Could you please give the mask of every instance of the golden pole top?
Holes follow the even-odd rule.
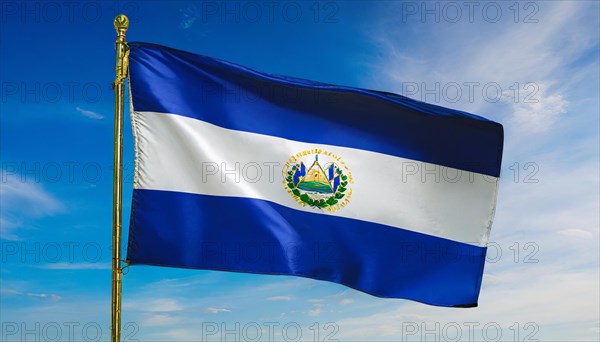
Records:
[[[115,17],[114,22],[114,26],[119,36],[124,35],[127,30],[129,26],[129,20],[126,15],[122,14],[120,14]]]
[[[123,84],[123,80],[127,77],[128,67],[128,63],[129,49],[126,42],[125,36],[127,30],[129,26],[129,19],[124,14],[120,14],[115,17],[114,22],[114,26],[117,33],[117,37],[115,42],[117,50],[116,67],[115,66],[116,74],[116,78],[113,87],[117,84]]]

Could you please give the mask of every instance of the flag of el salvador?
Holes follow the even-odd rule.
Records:
[[[220,60],[147,43],[130,43],[130,71],[131,117],[135,146],[135,177],[127,256],[130,263],[163,266],[299,276],[339,283],[376,296],[409,299],[433,305],[466,307],[477,306],[489,236],[495,209],[503,145],[503,126],[475,115],[421,102],[394,94],[321,83],[284,76],[266,74]]]

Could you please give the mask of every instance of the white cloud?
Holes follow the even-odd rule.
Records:
[[[322,310],[322,304],[314,304],[313,307],[313,309],[309,310],[308,313],[309,316],[318,316],[321,314]]]
[[[151,313],[153,314],[148,314],[144,316],[143,321],[143,326],[147,327],[158,326],[172,326],[180,321],[180,317],[173,316],[166,314],[155,314]]]
[[[0,188],[0,205],[2,208],[0,219],[0,238],[11,240],[17,240],[21,238],[13,231],[23,226],[29,220],[46,216],[51,216],[62,212],[66,209],[62,203],[44,189],[35,177],[25,177],[13,172],[2,169],[0,172],[1,179]]]
[[[78,107],[76,107],[76,110],[83,115],[89,118],[99,120],[104,118],[104,116],[103,115],[93,111],[88,110]]]
[[[527,94],[520,93],[518,100],[513,97],[508,98],[507,102],[511,103],[513,110],[512,116],[514,121],[513,125],[521,130],[528,132],[545,132],[551,128],[559,120],[561,115],[567,112],[567,106],[568,102],[560,94],[556,93],[550,95],[546,95],[548,87],[544,84],[531,85],[532,92]]]
[[[123,307],[124,311],[138,318],[144,328],[163,326],[174,326],[184,321],[182,317],[185,315],[184,306],[180,304],[178,300],[173,298],[156,298],[140,299],[139,297],[129,296],[124,296]],[[155,291],[154,297],[161,295]]]
[[[189,328],[182,328],[172,329],[162,332],[155,334],[155,336],[159,336],[164,337],[165,340],[170,341],[197,341],[198,337],[201,333],[200,331],[192,329],[188,327]]]
[[[55,270],[104,270],[111,269],[112,265],[110,263],[106,262],[91,263],[85,262],[75,263],[61,262],[56,263],[50,263],[39,266],[39,268]]]
[[[158,299],[148,303],[153,312],[167,312],[182,311],[182,306],[174,299],[164,298],[162,299]]]
[[[568,237],[572,237],[580,239],[589,239],[593,238],[593,234],[591,232],[580,229],[577,229],[573,228],[571,229],[567,229],[559,231],[559,233],[563,235]]]
[[[40,184],[35,182],[35,179],[24,177],[2,170],[1,174],[2,180],[0,192],[3,209],[10,207],[12,211],[18,209],[22,212],[26,212],[36,216],[43,216],[52,215],[63,210],[65,206],[50,194],[44,190]]]
[[[595,63],[590,63],[585,71],[581,69],[576,71],[569,69],[569,65],[596,46],[598,39],[597,30],[589,29],[599,22],[594,7],[588,8],[584,2],[539,2],[539,24],[512,23],[498,24],[475,24],[462,21],[455,24],[426,22],[409,31],[395,20],[380,20],[381,25],[372,32],[373,40],[382,53],[372,62],[373,78],[365,80],[365,86],[411,95],[406,86],[407,82],[417,86],[416,94],[410,97],[479,114],[539,133],[548,132],[568,109],[569,100],[566,95],[572,87],[572,80],[578,79],[581,83],[581,73],[589,75],[597,74]],[[461,85],[462,95],[455,101],[441,89],[454,82]],[[511,105],[507,101],[493,102],[496,98],[494,91],[499,85],[500,97],[506,100],[517,97],[519,101]],[[465,82],[476,82],[474,95],[471,99]],[[439,96],[425,96],[425,89],[435,89],[436,85],[440,87],[440,91],[433,91]],[[395,11],[402,13],[401,6],[393,6],[387,10],[396,19]],[[510,12],[507,4],[503,10]],[[527,95],[533,96],[525,101]],[[404,40],[412,44],[403,44]],[[483,90],[489,93],[486,97]]]
[[[182,288],[185,288],[201,286],[205,286],[218,283],[221,279],[222,275],[218,272],[204,271],[205,272],[199,271],[199,274],[187,277],[175,278],[168,278],[149,283],[143,287],[151,293],[159,290],[164,291],[170,289],[174,291],[182,291]]]
[[[146,299],[139,299],[139,297],[135,297],[137,298],[132,300],[133,296],[128,297],[124,297],[123,307],[129,310],[134,311],[145,313],[171,313],[181,311],[183,310],[183,306],[175,299],[171,298],[156,298],[156,292],[154,298]]]
[[[345,298],[341,300],[340,299],[339,304],[346,305],[344,304],[349,304],[354,302],[354,300],[349,298]]]
[[[431,317],[415,314],[410,314],[403,306],[400,308],[396,308],[360,317],[352,317],[341,319],[336,322],[339,327],[340,335],[335,336],[343,340],[367,340],[375,336],[382,338],[395,338],[402,337],[401,332],[404,324],[414,322],[427,322]]]
[[[501,277],[493,274],[489,274],[489,273],[483,275],[483,283],[482,288],[484,288],[497,285],[502,283],[502,281],[503,281]]]
[[[9,220],[5,218],[0,216],[0,238],[8,240],[20,240],[19,236],[13,233],[13,231],[17,228],[21,227],[22,223],[21,221],[9,221]]]
[[[11,295],[24,296],[36,298],[47,298],[55,302],[60,300],[62,298],[58,295],[54,294],[40,293],[36,293],[24,292],[8,289],[0,289],[0,293]]]
[[[205,310],[206,313],[212,313],[214,314],[222,312],[228,313],[233,312],[229,309],[225,308],[223,308],[210,307]]]
[[[292,297],[288,296],[274,296],[266,298],[268,299],[266,300],[270,301],[288,301],[292,300]]]

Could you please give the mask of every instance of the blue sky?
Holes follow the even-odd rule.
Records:
[[[437,308],[403,300],[379,299],[335,284],[299,278],[149,267],[132,267],[124,278],[123,337],[128,340],[251,340],[260,328],[261,339],[293,340],[299,327],[302,341],[332,339],[347,340],[473,340],[592,340],[600,340],[599,150],[599,3],[592,1],[491,2],[458,2],[318,1],[284,2],[156,1],[26,2],[2,1],[0,9],[0,72],[1,82],[0,149],[2,166],[0,232],[1,253],[0,294],[2,340],[105,340],[109,339],[113,92],[109,89],[114,77],[114,15],[123,12],[131,18],[128,40],[158,43],[238,63],[260,71],[403,94],[417,99],[474,113],[502,123],[505,128],[505,150],[497,210],[478,309]],[[133,154],[131,131],[126,119],[124,217],[129,217]]]

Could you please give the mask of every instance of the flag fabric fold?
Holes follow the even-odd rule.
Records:
[[[127,257],[131,264],[139,264],[298,276],[335,282],[380,297],[404,298],[439,306],[476,306],[482,279],[486,248],[494,214],[503,145],[503,126],[478,116],[425,103],[394,94],[321,83],[284,76],[266,74],[220,60],[147,43],[130,43],[131,116],[135,145],[135,178]]]

